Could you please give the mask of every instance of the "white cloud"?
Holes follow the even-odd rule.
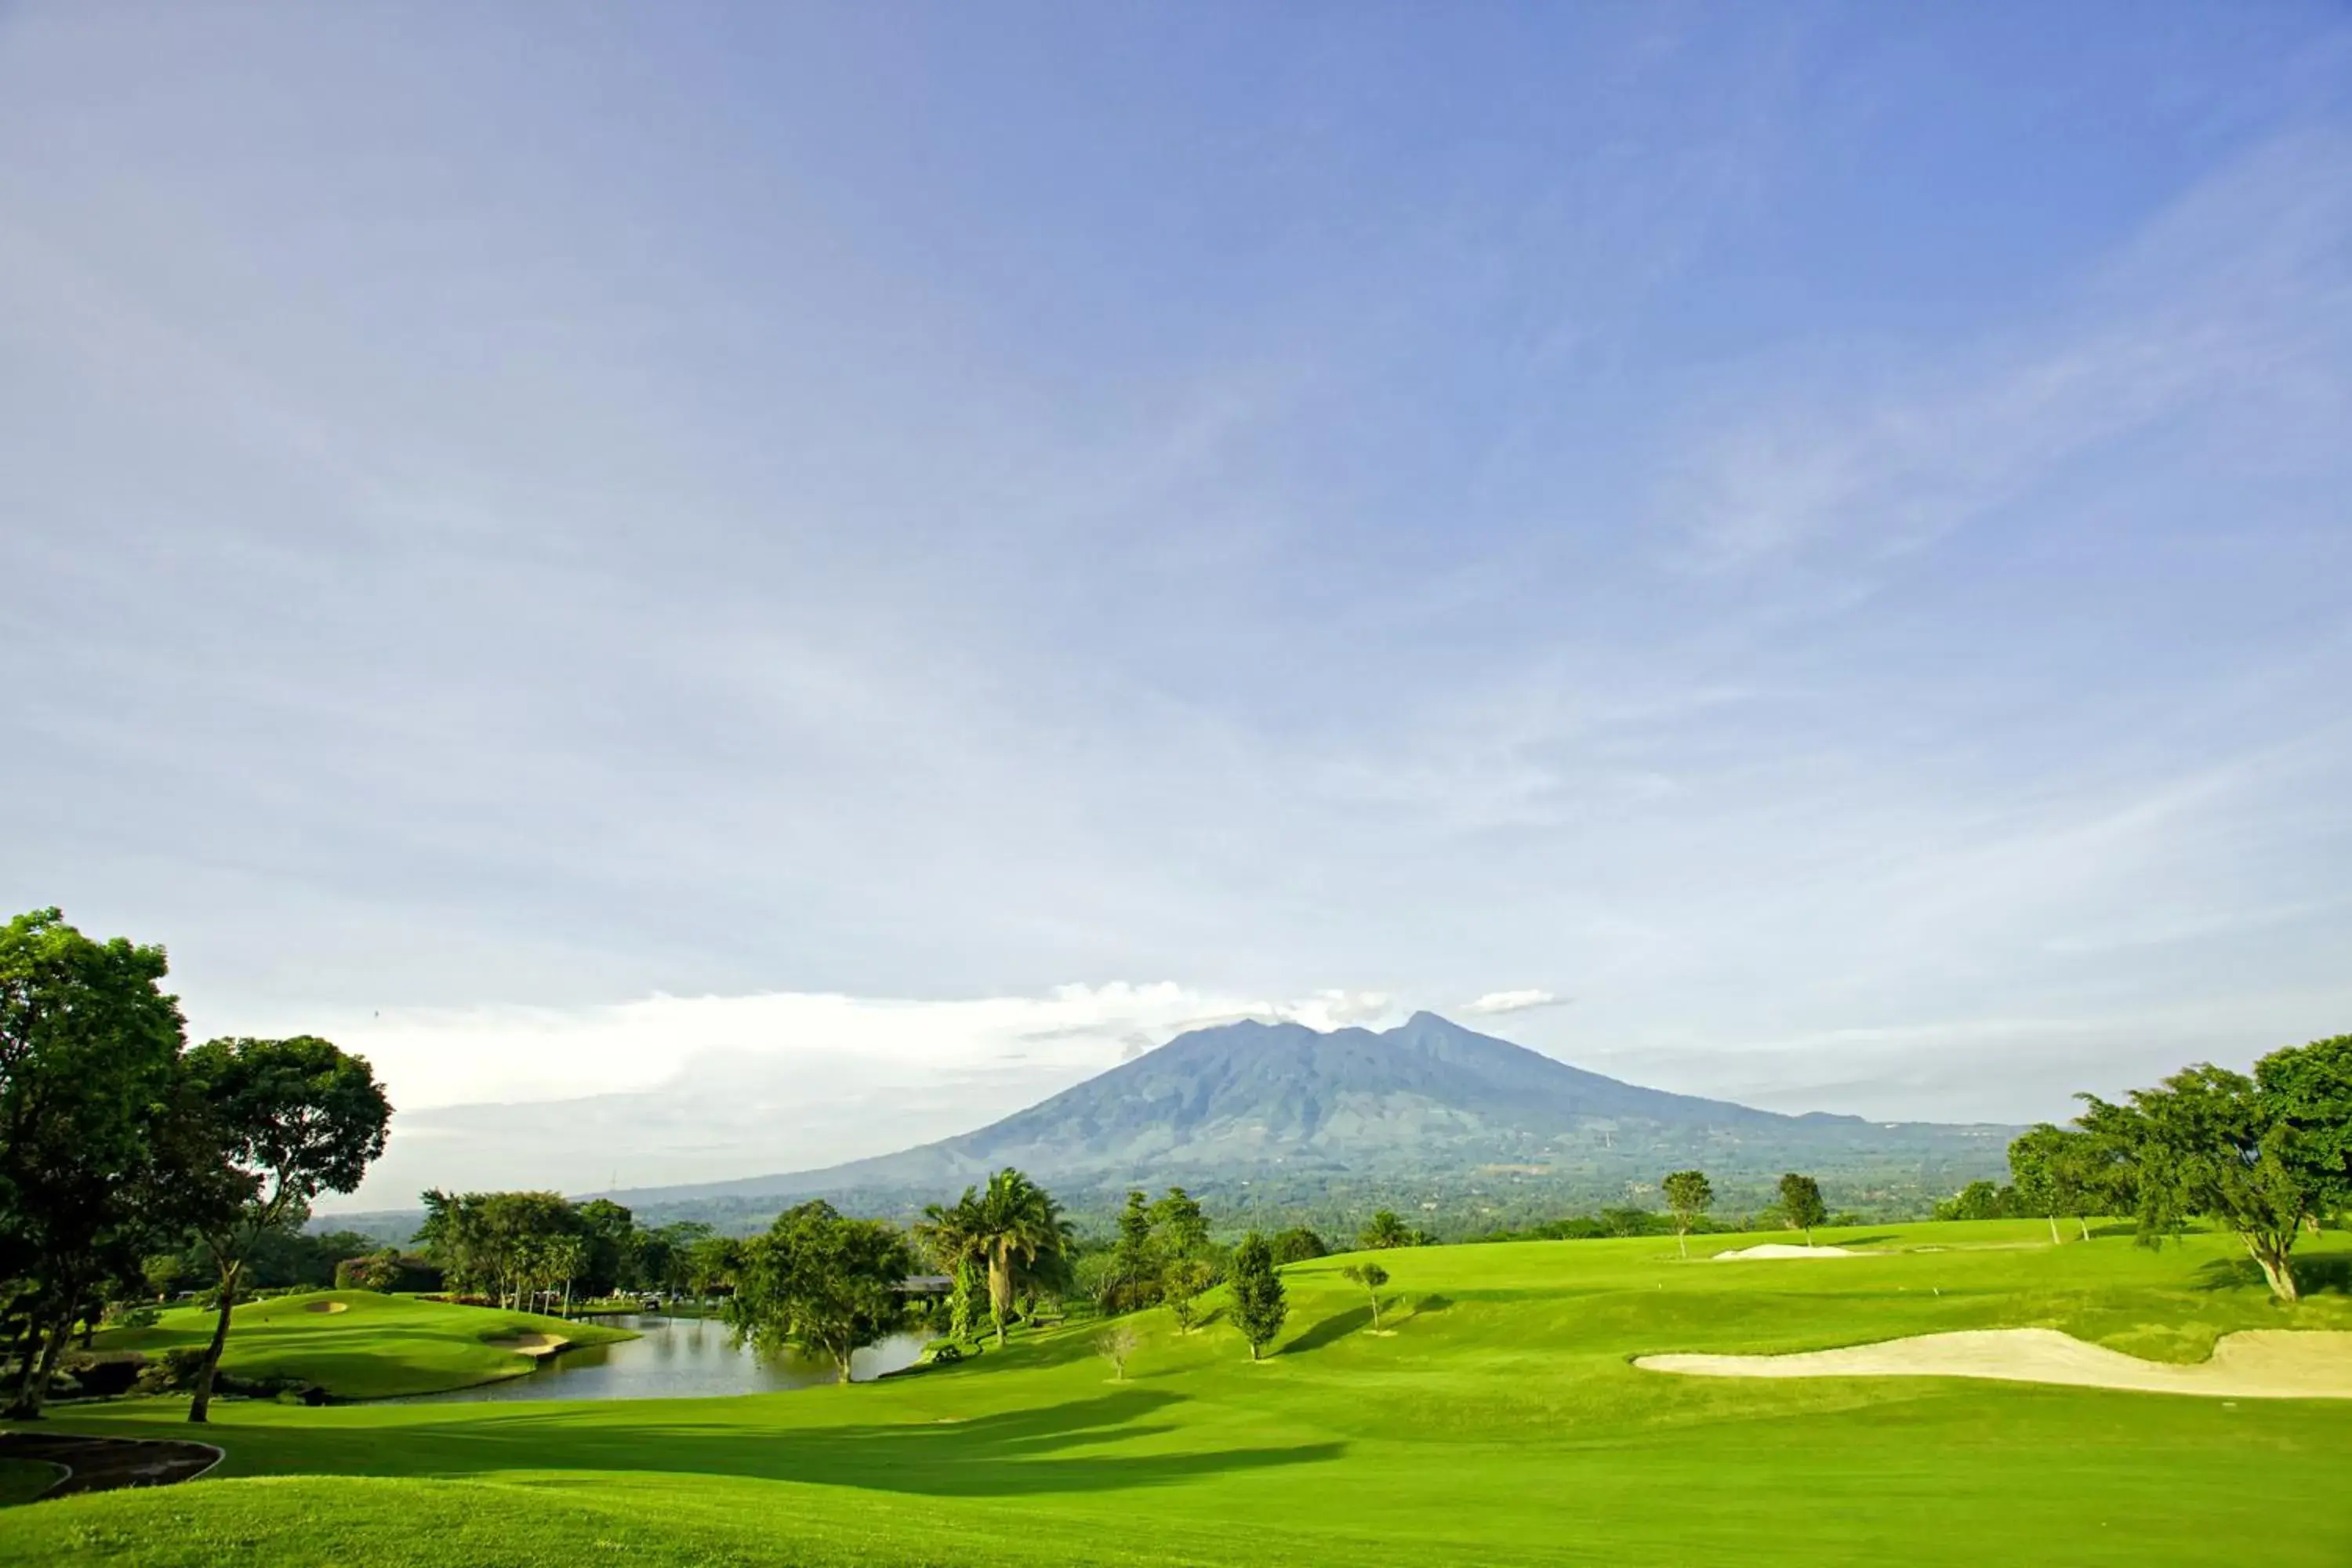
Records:
[[[1559,1005],[1565,1000],[1546,990],[1530,988],[1487,993],[1464,1005],[1463,1011],[1475,1015],[1489,1016],[1515,1013]]]
[[[1155,1047],[1185,1030],[1250,1018],[1298,1021],[1318,1029],[1392,1021],[1399,1009],[1383,993],[1326,989],[1294,1000],[1255,1000],[1173,984],[1063,985],[1043,995],[925,1001],[787,993],[737,996],[658,996],[591,1009],[406,1010],[320,1021],[320,1031],[371,1060],[399,1108],[391,1148],[359,1194],[328,1201],[330,1210],[402,1206],[424,1185],[555,1185],[570,1191],[708,1180],[815,1167],[892,1151],[976,1128]]]
[[[468,1104],[555,1100],[656,1089],[723,1061],[856,1063],[893,1080],[944,1072],[984,1074],[1011,1068],[1083,1074],[1118,1064],[1140,1038],[1156,1046],[1183,1030],[1247,1018],[1296,1020],[1321,1029],[1378,1020],[1395,1012],[1390,998],[1377,993],[1325,990],[1294,1001],[1209,994],[1173,983],[1060,985],[1045,995],[925,1001],[798,993],[688,997],[656,995],[619,1005],[571,1010],[540,1008],[410,1009],[318,1020],[318,1030],[369,1058],[404,1110]]]

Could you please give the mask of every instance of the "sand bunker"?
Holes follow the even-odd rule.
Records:
[[[2233,1398],[2352,1398],[2352,1332],[2309,1331],[2248,1331],[2224,1336],[2206,1363],[2184,1365],[2149,1362],[2045,1328],[1945,1332],[1842,1349],[1779,1355],[1663,1354],[1637,1358],[1634,1364],[1648,1370],[1708,1376],[1755,1377],[1922,1376],[1962,1377]]]
[[[335,1300],[321,1300],[306,1304],[304,1310],[315,1313],[331,1314],[346,1312],[349,1309],[347,1303]]]
[[[534,1331],[488,1340],[484,1342],[493,1347],[536,1358],[552,1354],[570,1342],[567,1337]]]
[[[1763,1244],[1744,1248],[1729,1250],[1714,1255],[1713,1261],[1731,1261],[1856,1258],[1869,1255],[1833,1246],[1809,1247],[1786,1244]]]

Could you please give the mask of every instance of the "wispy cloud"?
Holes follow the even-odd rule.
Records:
[[[2257,150],[2186,195],[2084,283],[2074,305],[2035,328],[2007,331],[1987,345],[1914,355],[1910,366],[1888,366],[1883,353],[1775,368],[1754,367],[1726,397],[1749,395],[1757,405],[1705,435],[1669,481],[1659,505],[1690,569],[1717,573],[1819,550],[1868,562],[1918,548],[2017,500],[2078,457],[2202,405],[2294,409],[2344,425],[2348,416],[2339,372],[2352,342],[2352,140],[2298,132]]]
[[[1563,1005],[1569,1000],[1546,990],[1528,988],[1486,993],[1463,1005],[1462,1012],[1483,1016],[1498,1016]]]

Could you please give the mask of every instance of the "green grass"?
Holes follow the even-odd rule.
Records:
[[[528,1373],[531,1360],[485,1342],[528,1331],[564,1336],[581,1345],[633,1337],[624,1330],[534,1314],[454,1305],[358,1290],[318,1292],[248,1303],[236,1309],[222,1367],[234,1375],[252,1379],[289,1377],[318,1384],[338,1398],[364,1399],[442,1391]],[[192,1308],[168,1311],[153,1328],[104,1331],[96,1340],[97,1350],[139,1350],[153,1356],[170,1349],[204,1346],[214,1330],[214,1314]],[[342,1305],[340,1313],[316,1310],[329,1304]]]
[[[46,1462],[18,1459],[0,1458],[0,1507],[10,1507],[33,1500],[58,1479],[62,1472],[56,1467]]]
[[[2221,1333],[2246,1327],[2352,1328],[2352,1239],[2336,1234],[2308,1243],[2313,1297],[2296,1310],[2273,1306],[2226,1239],[2203,1236],[2154,1255],[2116,1236],[2053,1249],[2036,1224],[1880,1226],[1822,1238],[1909,1250],[1853,1262],[1680,1263],[1670,1240],[1514,1244],[1387,1254],[1390,1337],[1366,1333],[1364,1299],[1328,1259],[1287,1269],[1293,1311],[1281,1354],[1255,1367],[1223,1321],[1183,1337],[1152,1313],[1129,1384],[1115,1384],[1078,1325],[951,1368],[874,1384],[727,1400],[305,1408],[238,1402],[220,1405],[211,1436],[230,1456],[215,1478],[172,1489],[39,1502],[0,1523],[0,1561],[217,1567],[231,1563],[845,1564],[1690,1563],[2234,1563],[2252,1555],[2277,1568],[2352,1562],[2352,1403],[2217,1400],[1927,1379],[1778,1381],[1684,1379],[1636,1370],[1629,1358],[1654,1351],[1782,1352],[1964,1327],[2049,1325],[2141,1353],[2194,1360]],[[173,1436],[176,1405],[132,1401],[58,1420],[59,1428]]]

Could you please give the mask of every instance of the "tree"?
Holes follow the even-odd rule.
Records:
[[[138,1256],[171,1244],[163,1209],[194,1208],[220,1193],[204,1178],[202,1145],[180,1134],[194,1100],[183,1091],[179,1073],[184,1028],[176,1000],[161,989],[168,966],[163,948],[88,938],[50,908],[15,917],[0,927],[0,1279],[11,1282],[25,1326],[11,1415],[37,1417],[57,1364],[95,1289],[110,1275],[137,1273]]]
[[[337,1265],[335,1281],[338,1288],[385,1292],[393,1290],[402,1273],[402,1260],[397,1249],[387,1247],[364,1256],[344,1259]]]
[[[955,1205],[929,1205],[915,1231],[939,1262],[952,1268],[968,1258],[980,1262],[987,1270],[992,1317],[997,1343],[1003,1347],[1015,1296],[1034,1289],[1057,1289],[1066,1279],[1074,1232],[1056,1202],[1022,1173],[1009,1167],[992,1176],[984,1192],[968,1188]]]
[[[1148,1304],[1157,1288],[1160,1262],[1154,1237],[1151,1211],[1145,1192],[1131,1189],[1117,1222],[1118,1235],[1112,1252],[1105,1295],[1105,1308],[1115,1312],[1133,1310]]]
[[[234,1211],[201,1230],[202,1239],[217,1269],[219,1288],[215,1331],[195,1375],[189,1420],[204,1423],[250,1250],[258,1236],[305,1212],[318,1194],[352,1192],[384,1146],[392,1108],[365,1060],[313,1036],[283,1039],[221,1038],[188,1052],[189,1072],[200,1089],[222,1166],[241,1177],[246,1195]]]
[[[1113,1365],[1115,1381],[1125,1383],[1127,1364],[1140,1342],[1140,1336],[1131,1322],[1118,1322],[1108,1326],[1097,1334],[1096,1343],[1097,1352]]]
[[[1392,1210],[1378,1210],[1360,1235],[1359,1248],[1365,1250],[1378,1250],[1406,1247],[1413,1244],[1413,1238],[1399,1216]]]
[[[1367,1289],[1374,1332],[1379,1332],[1381,1302],[1378,1292],[1391,1279],[1388,1272],[1378,1263],[1345,1266],[1341,1271],[1343,1277]]]
[[[2207,1216],[2235,1234],[2258,1265],[2276,1299],[2287,1303],[2300,1299],[2290,1259],[2298,1230],[2340,1194],[2344,1170],[2332,1135],[2352,1118],[2352,1103],[2342,1107],[2342,1121],[2330,1120],[2324,1086],[2318,1101],[2303,1101],[2292,1089],[2270,1093],[2255,1079],[2207,1063],[2173,1074],[2155,1089],[2132,1091],[2121,1106],[2087,1095],[2080,1126],[2130,1164],[2136,1180],[2141,1241],[2155,1246],[2191,1214]],[[2312,1058],[2282,1051],[2263,1059],[2271,1082],[2301,1086],[2308,1079],[2324,1082],[2330,1052]],[[2300,1103],[2317,1115],[2297,1116],[2292,1108]]]
[[[1257,1232],[1250,1232],[1234,1251],[1230,1277],[1236,1323],[1248,1344],[1252,1362],[1258,1362],[1265,1347],[1273,1343],[1282,1328],[1287,1313],[1285,1288],[1274,1267],[1270,1247]]]
[[[575,1227],[583,1247],[576,1275],[584,1297],[604,1297],[638,1279],[640,1233],[629,1208],[601,1197],[582,1203],[573,1208]]]
[[[2253,1078],[2272,1114],[2295,1131],[2314,1191],[2314,1211],[2306,1217],[2315,1224],[2326,1214],[2352,1210],[2352,1035],[2342,1035],[2273,1052],[2256,1062]]]
[[[1827,1211],[1818,1182],[1809,1175],[1789,1173],[1780,1177],[1778,1189],[1780,1212],[1790,1226],[1804,1231],[1807,1247],[1813,1246],[1811,1229],[1826,1222]]]
[[[1934,1217],[1938,1220],[1975,1221],[2011,1217],[2021,1212],[2024,1205],[2014,1187],[2001,1187],[1988,1180],[1979,1179],[1968,1184],[1959,1194],[1935,1205]]]
[[[878,1221],[845,1218],[821,1199],[780,1214],[768,1233],[745,1244],[734,1291],[725,1306],[725,1318],[737,1335],[770,1350],[787,1344],[835,1362],[842,1384],[849,1382],[854,1352],[877,1342],[904,1323],[907,1313],[903,1285],[915,1262],[907,1240],[896,1228]]]
[[[1277,1234],[1270,1244],[1276,1267],[1322,1258],[1328,1254],[1329,1248],[1318,1233],[1307,1227],[1292,1227]]]
[[[1210,1237],[1203,1207],[1181,1186],[1171,1186],[1163,1197],[1150,1206],[1150,1217],[1164,1255],[1173,1257],[1197,1256],[1207,1247]]]
[[[1169,1262],[1163,1268],[1161,1279],[1163,1298],[1181,1333],[1189,1334],[1193,1331],[1198,1295],[1211,1284],[1210,1270],[1204,1262],[1195,1258],[1179,1258]]]
[[[1662,1183],[1662,1191],[1675,1217],[1681,1257],[1687,1258],[1687,1236],[1696,1222],[1711,1206],[1714,1195],[1710,1182],[1703,1171],[1686,1170],[1668,1174]]]
[[[2107,1176],[2097,1142],[2087,1133],[2043,1122],[2032,1127],[2010,1144],[2009,1160],[2017,1204],[2028,1212],[2048,1219],[2053,1246],[2062,1242],[2057,1219],[2074,1217],[2084,1239],[2089,1239],[2087,1217],[2099,1210],[2103,1193],[2112,1196],[2113,1180]]]

